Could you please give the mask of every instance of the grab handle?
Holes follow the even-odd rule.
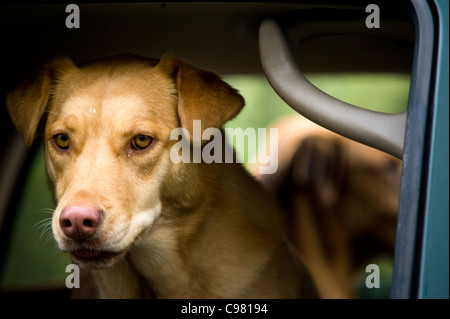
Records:
[[[298,68],[287,40],[279,25],[272,19],[266,19],[261,23],[259,33],[259,47],[262,66],[269,82],[278,95],[290,106],[298,112],[318,124],[344,136],[386,152],[402,159],[406,119],[406,112],[390,114],[369,110],[343,102],[327,94],[316,87],[307,80]]]

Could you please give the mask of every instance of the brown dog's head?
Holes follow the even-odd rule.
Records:
[[[69,252],[74,259],[84,266],[93,267],[109,266],[123,256],[136,241],[149,231],[161,214],[161,187],[169,179],[174,164],[170,160],[170,149],[176,141],[169,140],[171,131],[181,126],[192,134],[192,120],[201,120],[203,128],[220,127],[239,112],[244,103],[242,97],[215,74],[200,70],[173,57],[165,56],[159,61],[126,55],[95,61],[77,68],[69,58],[59,59],[49,64],[39,73],[22,84],[7,96],[7,106],[14,123],[23,136],[26,144],[30,145],[38,134],[43,134],[47,170],[57,203],[52,222],[53,232],[61,250]]]

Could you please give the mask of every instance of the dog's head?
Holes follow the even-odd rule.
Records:
[[[52,222],[52,228],[60,249],[69,252],[80,264],[90,267],[101,267],[111,265],[125,254],[135,242],[149,231],[161,214],[161,189],[175,171],[170,160],[170,149],[176,141],[170,139],[170,131],[181,126],[192,134],[193,120],[202,120],[202,128],[213,127],[219,128],[239,112],[244,103],[242,97],[215,74],[200,70],[171,56],[165,56],[159,61],[127,55],[99,60],[78,67],[68,58],[58,59],[47,65],[42,71],[23,83],[7,96],[7,106],[14,123],[23,136],[26,144],[30,145],[38,134],[43,134],[47,170],[57,203]]]

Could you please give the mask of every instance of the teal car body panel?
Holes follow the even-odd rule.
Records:
[[[438,29],[437,59],[436,70],[436,80],[433,116],[431,120],[430,137],[430,161],[428,167],[429,176],[427,181],[428,187],[426,197],[424,235],[424,240],[422,250],[422,255],[419,298],[449,298],[449,2],[445,0],[436,0],[435,4],[439,22]]]

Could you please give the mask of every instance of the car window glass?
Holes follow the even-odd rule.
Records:
[[[396,113],[406,111],[407,109],[410,81],[410,75],[406,73],[338,73],[333,75],[327,74],[310,74],[306,76],[310,82],[326,93],[347,103],[371,110],[388,113]]]
[[[3,271],[1,275],[1,287],[3,291],[51,288],[63,286],[66,276],[65,269],[67,265],[71,263],[69,257],[59,251],[53,237],[51,227],[51,218],[54,206],[46,175],[43,152],[43,147],[40,147],[33,159],[18,206],[9,245],[4,262]]]

